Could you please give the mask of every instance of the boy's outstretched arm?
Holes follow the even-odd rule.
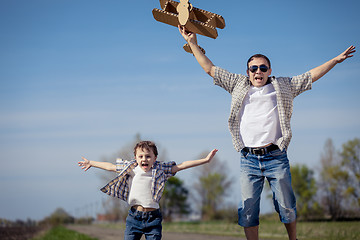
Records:
[[[194,160],[186,161],[180,164],[173,166],[171,170],[172,170],[172,173],[175,173],[182,170],[189,168],[194,167],[210,162],[217,152],[218,151],[217,149],[213,149],[207,156],[207,157],[202,159],[196,160]]]
[[[196,59],[201,66],[204,70],[207,73],[212,77],[216,76],[215,75],[215,67],[214,65],[208,57],[202,52],[197,44],[197,38],[195,33],[190,32],[186,31],[185,27],[179,25],[178,28],[180,33],[187,42],[189,45]]]
[[[337,64],[342,62],[346,59],[352,57],[356,50],[355,51],[355,46],[351,46],[348,48],[342,53],[336,57],[321,65],[311,70],[310,71],[310,72],[312,76],[312,82],[314,82],[321,78],[323,76],[328,72]]]
[[[82,157],[83,160],[78,162],[78,165],[85,171],[87,171],[89,168],[94,167],[110,171],[116,171],[116,165],[112,164],[113,163],[106,162],[90,161],[84,157]]]

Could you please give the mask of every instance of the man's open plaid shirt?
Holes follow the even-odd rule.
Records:
[[[120,159],[116,159],[116,169],[119,174],[116,178],[111,181],[105,186],[100,190],[111,196],[117,197],[127,202],[128,198],[130,189],[130,174],[133,169],[138,165],[136,160],[128,161]],[[173,161],[164,163],[156,161],[152,168],[152,184],[151,191],[154,201],[159,202],[161,198],[164,188],[166,181],[171,177],[175,175],[171,172],[171,168],[177,164]]]
[[[310,72],[305,73],[291,78],[287,77],[281,77],[277,78],[273,77],[269,77],[270,82],[272,83],[276,91],[278,111],[282,135],[275,144],[282,150],[287,148],[290,142],[292,135],[290,123],[293,107],[293,99],[301,93],[312,88],[312,78]],[[231,109],[230,116],[228,121],[234,147],[239,152],[242,148],[246,147],[240,138],[239,113],[241,109],[244,98],[250,88],[251,83],[248,77],[244,75],[231,73],[226,70],[219,67],[216,67],[215,71],[214,84],[223,88],[232,95]]]

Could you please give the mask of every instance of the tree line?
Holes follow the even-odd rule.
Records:
[[[298,220],[360,220],[360,138],[355,138],[344,143],[340,150],[336,149],[331,138],[325,142],[318,166],[310,168],[304,164],[298,164],[291,166],[292,184],[297,201]],[[237,221],[236,199],[230,204],[225,202],[225,197],[231,195],[233,179],[229,176],[227,166],[216,156],[210,163],[198,167],[192,174],[192,188],[190,192],[182,180],[174,176],[167,181],[163,196],[160,202],[160,206],[165,222],[188,217],[192,213],[197,212],[201,220],[226,220]],[[107,197],[103,204],[104,212],[101,216],[106,216],[108,221],[124,221],[127,215],[128,205],[116,198]],[[34,225],[55,225],[67,223],[89,223],[93,221],[93,217],[87,217],[76,219],[60,207],[49,216]],[[140,140],[140,135],[136,135],[135,140],[124,146],[120,151],[110,158],[103,158],[102,161],[112,161],[118,156],[128,159],[133,158],[133,146]],[[168,159],[166,150],[158,144],[159,154],[158,161],[164,161]],[[19,222],[12,222],[1,219],[0,226],[19,226]],[[115,176],[108,172],[101,172],[103,181],[109,181]],[[205,157],[208,151],[204,151],[198,158]]]
[[[304,220],[319,219],[344,220],[345,219],[360,219],[360,139],[356,138],[345,142],[339,151],[335,148],[332,140],[328,139],[325,143],[323,151],[321,155],[320,164],[317,170],[311,169],[305,165],[296,165],[291,168],[292,179],[292,183],[297,199],[297,206],[299,218]],[[315,179],[315,173],[319,174]]]

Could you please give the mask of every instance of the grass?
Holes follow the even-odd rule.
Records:
[[[300,233],[305,236],[311,236],[308,238],[303,238],[306,239],[312,240],[315,239],[324,239],[335,240],[335,239],[339,240],[344,239],[342,240],[349,239],[360,239],[360,221],[355,221],[353,222],[313,222],[315,223],[308,222],[300,223],[298,228]],[[301,238],[301,235],[298,236]]]
[[[360,223],[359,221],[352,222],[297,222],[297,235],[300,240],[318,240],[322,239],[333,240],[341,240],[360,239]],[[194,222],[164,223],[163,226],[163,231],[166,232],[198,233],[224,236],[224,235],[241,237],[245,238],[242,228],[235,223],[223,222],[213,222]],[[259,233],[261,239],[283,240],[288,239],[285,227],[281,224],[279,220],[275,220],[268,219],[266,220],[262,220],[260,224]]]
[[[348,222],[297,222],[297,233],[298,239],[305,240],[318,240],[322,239],[331,240],[345,240],[360,239],[360,221],[352,221]],[[198,222],[185,222],[163,223],[163,232],[197,233],[202,234],[225,236],[233,236],[245,238],[242,227],[238,226],[237,223],[220,221],[200,221]],[[288,239],[285,228],[277,218],[261,218],[259,233],[261,239],[276,240],[284,240]],[[97,240],[95,239],[60,226],[53,228],[43,236],[31,240],[61,240],[65,239],[70,240]],[[113,224],[104,224],[103,227],[110,228],[119,228],[124,229],[124,223],[115,223]]]
[[[62,226],[58,226],[52,228],[42,236],[37,237],[32,239],[33,240],[65,240],[63,239],[70,240],[97,240],[96,238],[92,238],[86,235],[70,230]]]

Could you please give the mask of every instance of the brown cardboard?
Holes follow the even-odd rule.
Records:
[[[159,0],[162,9],[153,9],[152,13],[154,17],[157,21],[177,27],[179,25],[185,26],[188,31],[192,32],[215,39],[217,38],[218,34],[216,28],[224,29],[225,25],[225,19],[220,15],[207,11],[194,7],[190,4],[188,0],[181,0],[178,2],[171,0]],[[188,53],[190,48],[184,46],[184,48]]]
[[[186,52],[191,53],[192,53],[192,51],[188,43],[187,43],[183,45],[183,48]],[[200,46],[198,46],[203,53],[206,54],[206,51]]]
[[[185,26],[190,16],[190,12],[191,12],[193,8],[192,4],[189,3],[188,0],[180,0],[180,3],[178,4],[176,9],[178,13],[178,18],[180,25]]]

